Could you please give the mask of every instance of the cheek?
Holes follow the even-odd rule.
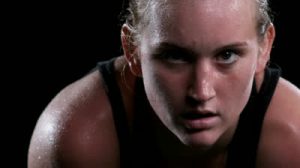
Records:
[[[236,68],[240,69],[236,71],[229,76],[225,79],[222,80],[228,82],[223,82],[223,84],[219,85],[219,89],[218,91],[220,100],[224,100],[223,101],[219,101],[221,105],[219,106],[223,107],[227,110],[228,110],[226,113],[230,114],[231,117],[234,118],[240,114],[246,105],[249,99],[251,92],[252,89],[255,70],[255,65],[253,64],[250,64],[246,65],[242,65]],[[249,66],[249,65],[253,65],[254,66]]]
[[[186,77],[187,75],[181,74],[186,72],[181,72],[180,74],[168,71],[168,70],[159,64],[149,61],[144,61],[142,64],[143,77],[145,89],[149,101],[156,113],[164,113],[163,115],[174,113],[176,109],[177,110],[181,109],[181,104],[182,106],[185,96],[185,84],[187,80]]]
[[[158,71],[150,61],[146,60],[144,61],[142,61],[142,68],[143,80],[146,94],[151,105],[154,109],[154,111],[161,111],[163,107],[162,104],[163,100],[164,102],[162,95],[164,95],[166,91],[163,89],[161,88],[165,88],[164,85],[164,83],[165,79],[159,75]],[[159,108],[160,108],[160,110],[156,109]]]
[[[169,94],[171,91],[166,86],[166,82],[169,80],[167,80],[163,77],[156,70],[155,71],[153,66],[144,64],[142,67],[143,74],[143,78],[146,95],[152,108],[156,114],[161,120],[164,123],[170,123],[171,120],[170,109],[172,107],[172,103],[171,103]]]

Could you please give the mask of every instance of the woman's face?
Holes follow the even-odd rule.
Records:
[[[203,150],[216,145],[226,145],[234,132],[240,114],[248,101],[251,92],[253,81],[259,62],[260,46],[256,31],[255,5],[254,1],[246,0],[170,0],[163,4],[149,7],[151,18],[150,23],[142,33],[139,50],[143,80],[144,80],[146,94],[154,111],[166,127],[173,133],[185,144],[189,146],[196,146]]]

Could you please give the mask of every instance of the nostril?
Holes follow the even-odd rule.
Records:
[[[198,98],[196,94],[192,94],[194,95],[189,95],[186,97],[186,101],[189,106],[194,107],[199,105],[203,103],[203,101],[202,101]]]
[[[188,93],[187,97],[186,95],[186,100],[187,104],[193,107],[194,106],[201,105],[206,102],[212,99],[216,96],[216,92],[214,90],[208,91],[204,91],[202,90],[201,92],[197,91],[199,92],[192,92]]]

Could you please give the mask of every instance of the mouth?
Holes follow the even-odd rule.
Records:
[[[218,114],[214,112],[208,111],[189,111],[191,112],[187,112],[180,115],[180,118],[182,122],[185,129],[189,132],[196,132],[205,130],[210,129],[217,125],[218,122],[220,118]]]
[[[187,120],[196,120],[198,119],[211,117],[216,116],[216,114],[208,112],[196,113],[198,112],[188,112],[190,113],[185,113],[181,115],[181,117]]]

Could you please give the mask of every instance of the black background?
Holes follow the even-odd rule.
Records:
[[[6,31],[2,31],[4,44],[2,47],[1,67],[2,102],[3,115],[2,122],[3,135],[2,133],[3,149],[9,149],[3,152],[5,161],[10,160],[7,167],[26,167],[27,152],[31,134],[38,117],[45,107],[58,91],[68,84],[82,76],[95,66],[97,61],[107,59],[121,54],[119,31],[120,25],[118,16],[121,8],[121,0],[113,0],[115,1],[81,2],[54,1],[44,2],[30,2],[12,3],[5,5],[4,18],[2,26]],[[297,9],[296,1],[291,0],[287,1],[274,0],[270,2],[275,12],[275,23],[277,34],[271,59],[282,67],[283,71],[283,76],[300,87],[300,78],[298,73],[300,69],[296,60],[298,56],[298,51],[299,27],[296,23],[300,14],[296,14]]]

